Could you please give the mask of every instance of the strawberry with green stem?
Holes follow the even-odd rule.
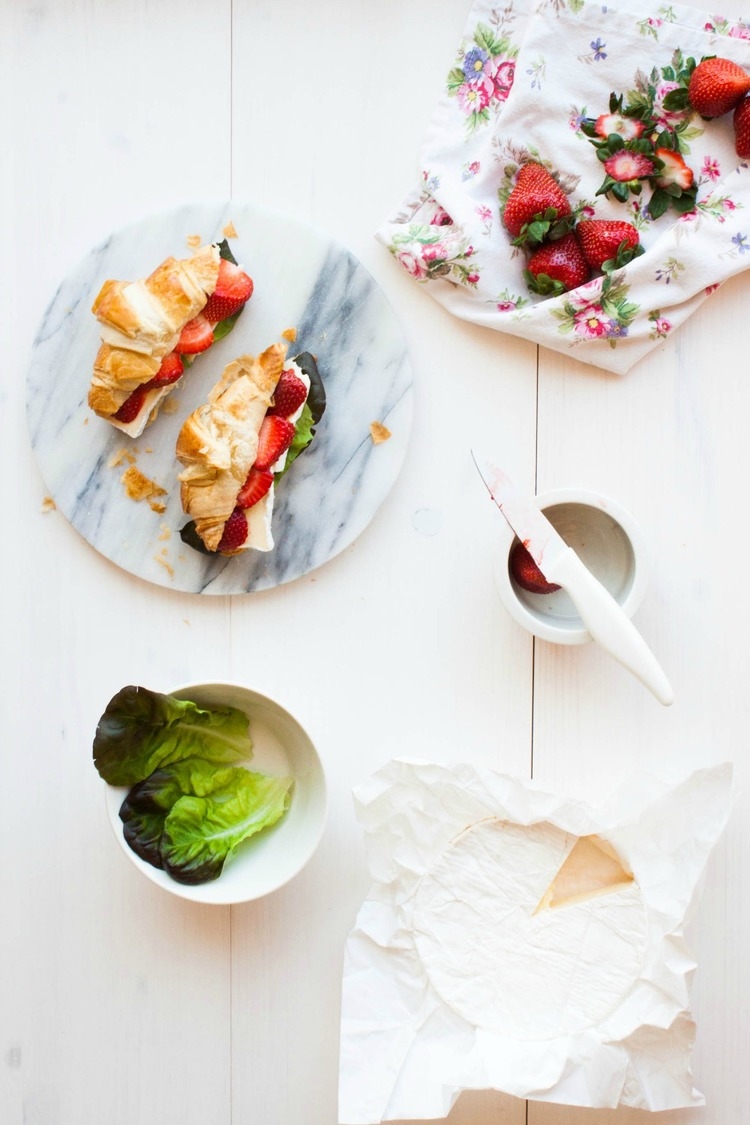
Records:
[[[558,296],[587,282],[591,275],[591,270],[584,256],[575,234],[570,232],[561,238],[544,244],[531,255],[528,262],[525,276],[529,290],[542,296]]]
[[[573,221],[572,209],[567,196],[555,178],[541,163],[531,161],[522,165],[513,188],[503,208],[502,219],[504,225],[516,245],[533,245],[542,243],[546,238],[558,237],[569,230]]]

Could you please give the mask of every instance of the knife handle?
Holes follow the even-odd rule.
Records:
[[[660,703],[667,706],[674,701],[673,691],[665,674],[645,642],[620,605],[587,568],[572,548],[568,548],[549,566],[544,569],[546,579],[563,587],[574,602],[585,625],[594,639],[648,688]]]

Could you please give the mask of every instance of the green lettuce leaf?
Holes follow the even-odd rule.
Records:
[[[251,757],[252,745],[248,732],[249,720],[245,713],[233,707],[200,708],[195,703],[130,685],[124,688],[113,697],[99,721],[93,745],[94,762],[101,777],[111,785],[131,785],[145,779],[157,769],[183,759],[197,757],[219,764],[236,762]]]
[[[123,823],[124,838],[133,851],[154,867],[162,868],[162,861],[159,847],[167,813],[181,797],[188,794],[205,796],[232,783],[240,769],[233,766],[222,766],[196,758],[186,759],[155,771],[148,777],[133,787],[121,805],[119,816]]]
[[[182,795],[173,805],[166,817],[159,847],[163,868],[175,881],[193,885],[213,880],[220,875],[227,861],[241,842],[277,822],[289,807],[293,782],[292,777],[270,777],[239,768],[230,784],[205,796]]]
[[[295,424],[296,428],[294,436],[287,452],[287,458],[283,469],[274,476],[278,480],[284,475],[298,455],[309,445],[314,436],[314,421],[312,413],[307,403],[305,403],[299,418]]]

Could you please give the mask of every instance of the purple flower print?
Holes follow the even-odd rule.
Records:
[[[601,38],[598,38],[590,43],[590,47],[594,54],[594,60],[599,61],[607,58],[607,54],[605,50],[606,44],[602,42]]]
[[[750,252],[750,245],[748,245],[748,235],[739,232],[733,236],[731,241],[737,248],[740,253]]]
[[[465,55],[463,60],[462,69],[467,81],[471,83],[480,78],[485,71],[490,58],[489,53],[478,47],[472,47]]]

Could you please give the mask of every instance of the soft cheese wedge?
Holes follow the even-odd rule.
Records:
[[[633,874],[626,870],[611,845],[599,837],[592,835],[578,838],[537,906],[535,913],[545,909],[555,909],[609,893],[634,882]]]

